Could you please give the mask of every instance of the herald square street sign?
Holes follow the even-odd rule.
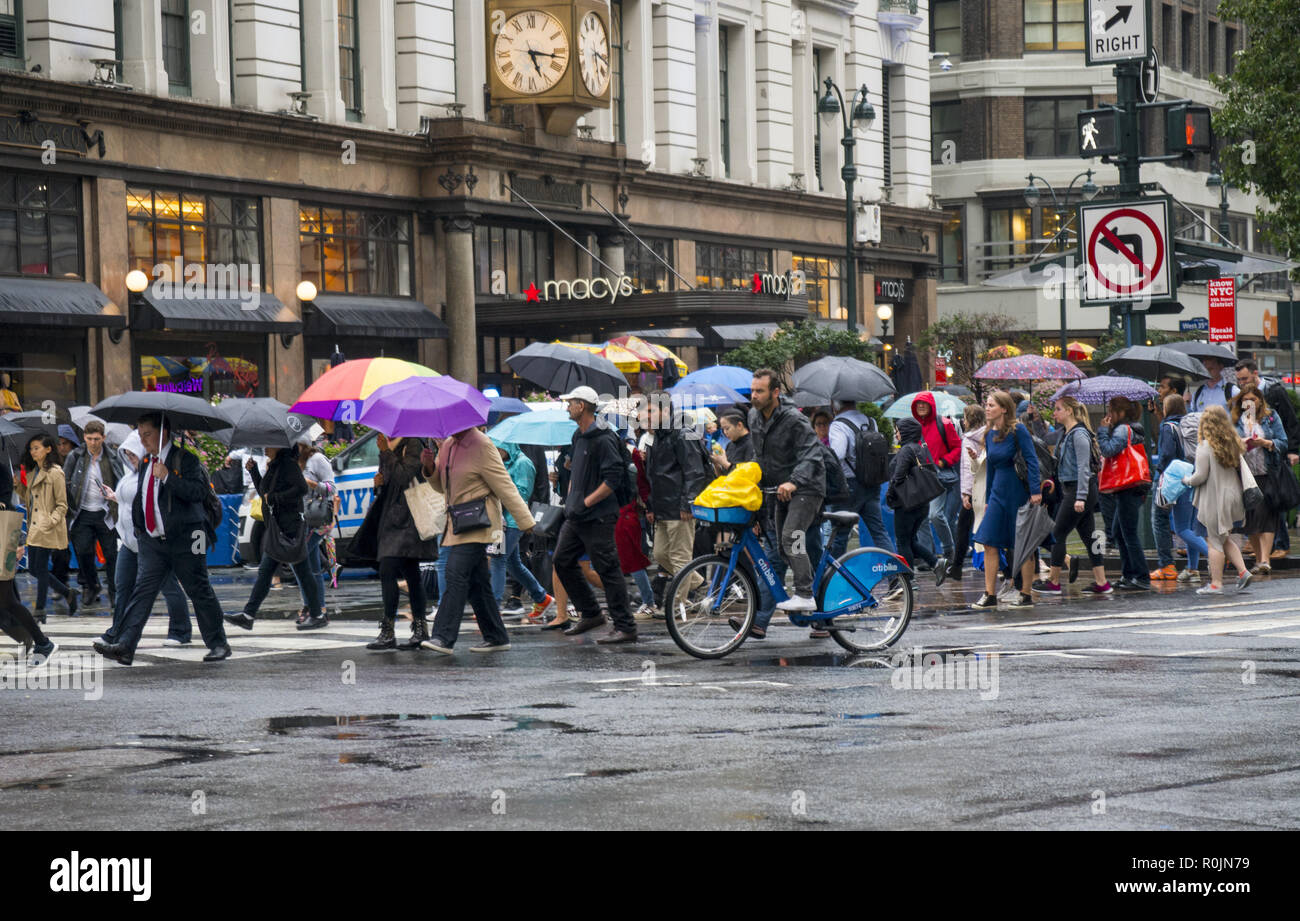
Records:
[[[1130,61],[1140,61],[1147,58],[1150,45],[1149,11],[1146,0],[1088,0],[1087,7],[1085,55],[1087,65],[1102,65]]]
[[[1127,305],[1141,311],[1152,302],[1172,299],[1175,290],[1172,239],[1169,231],[1171,203],[1169,197],[1155,197],[1126,202],[1089,203],[1079,206],[1080,262],[1086,267],[1081,302],[1082,306]]]

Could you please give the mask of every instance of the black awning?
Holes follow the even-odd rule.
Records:
[[[240,298],[174,297],[161,297],[152,286],[141,295],[139,304],[132,310],[132,330],[169,330],[188,331],[299,334],[304,325],[289,308],[268,292],[256,292],[246,300]]]
[[[750,324],[716,325],[709,327],[713,341],[709,344],[716,349],[729,349],[738,348],[754,340],[761,332],[766,338],[770,338],[780,329],[776,323],[766,323],[764,324]]]
[[[125,328],[126,319],[121,310],[96,286],[82,281],[39,278],[0,278],[0,323],[31,325],[50,327],[92,327]]]
[[[449,329],[445,322],[420,301],[406,298],[334,294],[319,294],[307,312],[305,330],[306,334],[361,336],[395,338],[448,338]]]

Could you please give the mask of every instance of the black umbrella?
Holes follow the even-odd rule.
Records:
[[[26,441],[24,429],[18,425],[7,421],[6,417],[0,416],[0,458],[7,462],[11,467],[17,464]]]
[[[17,464],[30,439],[36,435],[48,434],[57,440],[60,436],[59,425],[69,425],[79,441],[83,436],[82,427],[72,422],[67,410],[62,407],[49,410],[31,410],[3,415],[3,420],[19,431],[0,436],[4,443],[5,454],[12,464]]]
[[[1235,365],[1238,357],[1230,350],[1220,345],[1196,341],[1169,343],[1166,347],[1188,355],[1199,360],[1205,358],[1216,359],[1226,367]]]
[[[121,422],[134,425],[140,416],[150,413],[161,413],[169,431],[192,430],[206,432],[215,432],[232,427],[231,423],[219,414],[217,408],[201,398],[164,391],[132,391],[107,398],[90,409],[92,414],[107,422]]]
[[[581,385],[590,386],[598,392],[616,395],[627,388],[627,380],[614,363],[606,358],[584,350],[553,343],[534,343],[506,358],[507,365],[522,378],[550,392],[559,394],[569,392]]]
[[[289,448],[316,423],[311,417],[289,412],[289,406],[272,398],[240,398],[223,400],[216,408],[217,412],[232,427],[213,436],[230,447]]]
[[[1145,380],[1157,380],[1168,375],[1183,377],[1209,378],[1208,370],[1197,359],[1168,346],[1131,346],[1117,351],[1101,364],[1106,368]]]
[[[874,402],[896,394],[894,383],[886,373],[874,364],[845,356],[828,356],[805,365],[794,372],[793,383],[797,391],[805,391],[837,400]]]

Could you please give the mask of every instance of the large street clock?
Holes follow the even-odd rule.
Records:
[[[547,133],[569,135],[579,117],[592,109],[609,107],[612,72],[612,55],[608,4],[602,0],[568,0],[564,2],[540,2],[536,0],[487,0],[487,39],[489,84],[493,104],[538,104]]]

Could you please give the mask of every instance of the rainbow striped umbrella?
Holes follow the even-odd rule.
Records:
[[[439,377],[439,373],[422,365],[394,358],[367,358],[344,362],[326,372],[301,394],[298,401],[290,407],[291,411],[319,418],[356,423],[362,409],[362,403],[380,387],[415,377]]]

